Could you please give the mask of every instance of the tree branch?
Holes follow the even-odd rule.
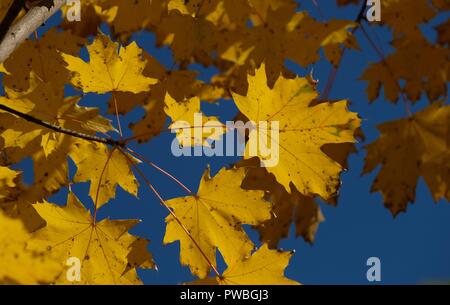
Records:
[[[92,141],[114,146],[123,147],[125,146],[125,142],[121,141],[117,141],[113,139],[103,138],[78,132],[73,130],[67,129],[63,127],[54,125],[50,123],[36,118],[27,114],[20,112],[5,105],[0,104],[0,110],[2,110],[17,116],[27,121],[44,127],[59,133],[67,134],[68,135],[90,141]]]
[[[56,13],[66,2],[65,0],[54,0],[54,5],[50,9],[45,6],[37,6],[32,8],[27,12],[25,16],[18,21],[9,29],[0,45],[0,64],[4,62],[23,41],[24,41],[38,28],[48,19]]]
[[[14,0],[8,10],[6,14],[0,24],[0,41],[2,41],[14,21],[20,13],[21,11],[25,6],[25,0]]]

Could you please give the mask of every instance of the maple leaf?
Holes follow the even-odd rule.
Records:
[[[135,196],[137,196],[139,185],[131,169],[128,158],[137,163],[138,161],[130,156],[126,157],[122,152],[117,149],[110,150],[107,146],[101,143],[92,143],[88,141],[80,141],[76,143],[75,147],[69,154],[70,158],[74,161],[77,166],[77,171],[74,177],[74,182],[85,182],[90,181],[90,189],[89,194],[97,207],[101,207],[111,199],[115,197],[116,188],[118,184],[126,191]]]
[[[256,72],[255,76],[248,75],[249,88],[247,96],[233,94],[233,98],[238,108],[249,120],[258,124],[262,121],[279,123],[279,139],[272,138],[272,128],[259,128],[251,130],[249,142],[246,147],[245,158],[250,158],[250,146],[255,144],[258,137],[266,138],[268,143],[275,141],[274,145],[279,145],[279,160],[278,165],[267,167],[268,172],[273,173],[277,180],[291,194],[290,185],[291,181],[302,195],[311,196],[318,195],[325,199],[335,196],[339,185],[339,175],[343,167],[324,153],[321,149],[323,145],[331,143],[355,143],[354,133],[361,123],[357,114],[347,111],[347,101],[342,101],[331,103],[322,103],[310,107],[310,103],[318,96],[306,78],[289,79],[279,78],[271,90],[267,85],[267,81],[264,64]],[[269,162],[269,156],[265,156],[258,150],[262,165]]]
[[[36,40],[28,40],[19,46],[9,58],[5,61],[4,66],[9,73],[4,77],[3,82],[4,86],[15,91],[27,91],[30,84],[30,75],[32,71],[38,78],[44,82],[51,83],[54,88],[63,89],[64,84],[69,80],[70,74],[64,67],[64,62],[60,53],[61,52],[74,55],[78,53],[85,40],[68,32],[60,32],[55,29],[51,29]]]
[[[272,250],[268,249],[267,245],[263,244],[250,258],[240,261],[233,265],[230,265],[224,272],[219,280],[220,284],[235,285],[237,284],[244,285],[259,284],[257,285],[265,284],[292,285],[298,283],[285,277],[283,273],[288,264],[293,252],[283,252],[276,250]]]
[[[200,109],[200,100],[197,96],[190,99],[178,102],[169,95],[167,93],[165,101],[165,111],[172,120],[172,124],[168,127],[177,134],[176,136],[181,146],[185,147],[198,145],[209,146],[209,144],[204,140],[219,140],[221,136],[225,131],[225,126],[221,123],[220,123],[218,118],[213,116],[208,117],[203,115]],[[214,128],[210,132],[206,132],[205,130],[209,126]]]
[[[209,285],[213,284],[226,285],[298,285],[299,283],[284,276],[284,271],[288,264],[294,252],[283,252],[279,250],[270,250],[266,244],[264,244],[249,257],[245,258],[230,265],[227,268],[220,277],[201,279],[188,284],[198,284]]]
[[[140,239],[127,233],[139,221],[133,220],[113,220],[105,219],[96,223],[89,212],[84,207],[73,193],[68,193],[67,204],[63,207],[46,202],[34,205],[36,209],[41,216],[46,219],[47,226],[33,233],[27,248],[30,249],[43,251],[58,258],[62,267],[70,257],[75,257],[81,260],[81,282],[74,282],[82,284],[141,284],[134,268],[142,266],[155,268],[153,261]],[[69,284],[65,273],[56,279],[57,284]],[[145,241],[146,246],[149,241]],[[139,248],[134,249],[135,245]]]
[[[382,23],[386,24],[393,29],[394,37],[400,37],[404,35],[409,36],[414,36],[419,32],[418,25],[427,22],[436,16],[436,12],[428,0],[417,0],[413,1],[401,0],[388,0],[384,1],[381,1],[382,19]]]
[[[164,18],[158,27],[158,38],[161,43],[166,45],[170,45],[175,59],[177,61],[190,63],[192,58],[205,65],[210,65],[212,62],[210,55],[218,41],[219,33],[213,23],[203,18],[194,18],[193,16],[181,14],[178,10],[172,10],[166,18]]]
[[[240,186],[245,174],[244,169],[221,170],[212,179],[209,175],[209,169],[207,169],[201,181],[196,195],[173,199],[166,202],[178,217],[211,263],[216,265],[216,249],[218,249],[228,264],[232,264],[250,254],[253,244],[242,227],[243,224],[257,225],[270,218],[270,204],[263,200],[263,191],[243,191]],[[207,277],[210,267],[206,260],[190,238],[170,214],[166,219],[167,225],[164,240],[164,245],[180,240],[180,260],[183,265],[188,265],[192,273],[201,278]]]
[[[125,114],[133,110],[135,107],[142,106],[146,112],[143,118],[139,121],[135,123],[131,123],[129,126],[138,142],[145,142],[158,135],[164,127],[167,120],[167,116],[164,111],[166,94],[168,94],[177,101],[182,101],[195,95],[200,94],[203,100],[213,99],[213,97],[207,96],[207,92],[206,84],[196,79],[198,73],[194,71],[184,70],[176,70],[172,71],[168,70],[153,57],[144,52],[144,57],[147,61],[147,65],[143,72],[145,76],[158,79],[157,83],[151,86],[150,91],[136,94],[125,92],[117,92],[109,103],[109,112],[114,114],[116,110],[116,103],[119,114]]]
[[[143,76],[141,72],[145,69],[146,62],[142,57],[142,51],[135,42],[132,43],[126,47],[119,48],[119,44],[112,42],[108,36],[100,33],[93,42],[87,48],[89,53],[90,59],[88,63],[80,58],[63,53],[62,56],[67,65],[66,68],[72,72],[72,76],[71,83],[76,87],[82,89],[84,93],[93,92],[101,94],[103,93],[120,91],[137,93],[149,90],[150,85],[155,84],[157,80]]]
[[[449,160],[450,138],[450,106],[443,106],[439,101],[430,105],[421,111],[408,118],[382,124],[378,128],[381,133],[380,138],[367,146],[367,154],[363,174],[373,171],[378,165],[382,166],[371,188],[372,192],[380,191],[383,195],[384,205],[391,211],[394,216],[401,212],[406,210],[408,202],[415,202],[415,192],[418,178],[422,176],[436,201],[442,198],[450,200],[450,164]]]
[[[397,50],[388,56],[381,62],[375,63],[369,66],[364,72],[361,79],[369,81],[367,90],[369,98],[372,101],[378,97],[382,85],[384,87],[384,94],[387,99],[392,102],[396,102],[400,94],[405,92],[410,100],[414,102],[420,99],[422,93],[427,93],[428,98],[433,101],[447,94],[447,84],[450,77],[450,64],[448,60],[450,53],[450,49],[437,45],[433,45],[428,42],[426,38],[421,35],[414,39],[400,40],[396,40],[391,43]],[[404,81],[404,87],[400,86],[399,81]],[[415,61],[415,65],[410,64]]]
[[[165,0],[154,0],[150,1],[146,0],[125,1],[121,0],[106,0],[102,5],[103,8],[109,9],[116,8],[117,10],[117,14],[113,20],[108,21],[115,36],[118,36],[121,41],[125,41],[128,40],[132,33],[147,28],[154,28],[158,27],[162,20],[167,14],[167,6],[169,1]]]
[[[0,209],[0,284],[51,284],[63,270],[56,258],[52,256],[45,255],[44,251],[34,251],[25,249],[27,244],[30,240],[30,235],[25,229],[22,222],[16,219],[8,218]]]
[[[320,58],[318,52],[323,47],[325,56],[335,67],[339,64],[342,52],[341,48],[342,44],[345,48],[354,49],[360,49],[351,31],[357,24],[348,20],[333,20],[323,23],[317,21],[304,12],[296,14],[287,26],[291,29],[287,39],[287,57],[293,60],[302,66],[307,66],[319,60]],[[302,52],[299,52],[298,47],[300,44],[302,47]]]
[[[269,86],[271,87],[284,69],[286,59],[292,60],[302,66],[306,66],[320,59],[318,52],[323,47],[327,58],[334,64],[338,63],[341,53],[341,45],[351,48],[358,48],[356,41],[349,31],[357,24],[350,21],[342,20],[335,20],[325,23],[319,22],[308,16],[307,12],[295,13],[297,3],[291,1],[281,2],[276,5],[270,5],[265,1],[253,3],[253,9],[255,13],[251,20],[254,26],[246,30],[235,31],[221,40],[223,45],[219,49],[220,58],[233,61],[244,61],[249,64],[253,61],[256,66],[265,63]],[[298,45],[302,45],[303,52],[299,52]]]

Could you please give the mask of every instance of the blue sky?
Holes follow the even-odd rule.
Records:
[[[409,206],[408,211],[394,219],[388,210],[383,207],[381,194],[370,194],[370,186],[377,172],[361,177],[365,152],[363,146],[380,136],[375,127],[379,123],[404,117],[406,113],[402,104],[394,105],[384,100],[382,96],[370,106],[365,91],[366,83],[358,79],[369,62],[378,61],[377,56],[358,30],[356,34],[362,51],[349,51],[344,58],[330,97],[334,99],[348,99],[352,102],[350,109],[359,113],[363,120],[363,130],[366,136],[366,142],[358,144],[359,152],[350,156],[350,169],[342,175],[341,197],[337,208],[321,204],[326,221],[320,225],[314,245],[306,244],[302,239],[288,238],[279,245],[284,249],[297,250],[286,272],[287,276],[306,284],[368,284],[366,277],[366,260],[373,256],[380,257],[382,266],[382,284],[414,284],[432,280],[450,280],[450,204],[442,201],[435,204],[422,179],[418,183],[416,203]],[[150,270],[138,271],[145,284],[176,284],[193,279],[188,269],[179,264],[179,247],[178,243],[162,246],[167,212],[159,203],[156,197],[144,187],[140,187],[139,200],[119,189],[115,201],[103,207],[99,212],[99,217],[122,218],[137,218],[143,220],[131,232],[151,240],[150,249],[158,266],[158,271]],[[173,157],[169,148],[174,135],[167,132],[144,145],[136,146],[136,150],[155,163],[172,173],[190,188],[196,190],[204,170],[209,163],[214,173],[238,159],[229,157]],[[145,172],[155,186],[166,199],[185,195],[184,191],[169,179],[149,167],[145,167]],[[172,64],[171,52],[166,48],[156,49],[154,34],[141,32],[134,37],[138,44],[168,67]],[[314,68],[314,77],[320,80],[319,91],[323,89],[332,66],[325,61],[320,61],[313,66],[302,68],[288,62],[288,66],[302,77]],[[356,5],[337,10],[332,0],[318,2],[326,19],[337,18],[354,19],[359,9]],[[213,113],[225,121],[233,118],[237,110],[231,101],[220,101],[219,105],[203,105],[206,113]],[[105,111],[109,95],[99,96],[87,95],[82,101],[83,105],[97,106]],[[85,202],[90,203],[87,183],[74,186],[75,193]],[[376,29],[386,53],[390,50],[388,43],[390,38],[388,30]],[[214,69],[193,65],[200,73],[199,78],[205,80],[215,73]],[[124,118],[122,126],[140,118],[144,112],[138,109]],[[317,17],[317,12],[309,0],[303,0],[301,6]],[[63,190],[51,199],[56,202],[64,202],[68,190]],[[423,100],[411,108],[416,111],[426,106],[427,102]],[[40,32],[53,25],[58,21],[56,16]],[[21,165],[26,169],[30,169],[31,161],[26,161]],[[256,233],[249,228],[249,234],[257,240]],[[429,26],[423,29],[433,39]],[[67,94],[76,93],[68,87]],[[71,165],[72,174],[76,168]]]

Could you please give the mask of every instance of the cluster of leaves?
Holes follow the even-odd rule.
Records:
[[[70,256],[82,259],[82,283],[140,283],[135,269],[157,267],[147,249],[148,241],[127,233],[138,222],[134,220],[97,220],[97,210],[115,198],[117,186],[137,197],[140,186],[137,178],[154,193],[167,210],[165,243],[180,242],[180,261],[200,279],[194,283],[238,284],[294,284],[283,275],[292,253],[276,250],[279,240],[287,236],[292,222],[296,227],[296,233],[311,243],[319,224],[324,220],[316,198],[335,205],[339,194],[341,172],[346,168],[348,155],[356,150],[354,143],[361,136],[359,116],[347,109],[348,101],[328,101],[320,98],[312,76],[298,77],[284,65],[288,59],[306,68],[323,57],[337,68],[345,48],[359,49],[353,33],[362,27],[362,19],[319,21],[300,9],[295,0],[82,0],[82,22],[61,22],[60,26],[25,42],[0,67],[4,96],[0,97],[0,213],[0,283],[66,283],[65,262]],[[424,37],[418,26],[433,19],[440,10],[449,10],[448,1],[383,0],[383,23],[392,29],[395,52],[368,67],[362,78],[368,81],[368,98],[376,100],[382,85],[387,99],[395,103],[400,97],[407,103],[416,101],[426,92],[431,106],[407,118],[380,126],[381,138],[368,146],[365,173],[383,164],[372,189],[383,193],[386,205],[395,214],[406,209],[407,203],[413,201],[418,176],[424,176],[435,199],[450,199],[450,107],[438,99],[446,98],[449,72],[448,22],[437,28],[438,37],[435,43]],[[213,178],[206,170],[197,192],[192,192],[174,177],[127,146],[132,140],[142,144],[159,135],[170,121],[169,129],[178,129],[176,122],[181,119],[193,123],[194,113],[201,112],[200,101],[214,102],[219,99],[228,99],[238,107],[240,120],[280,122],[280,161],[276,167],[260,167],[266,160],[265,154],[252,157],[247,149],[243,160],[230,168],[223,168]],[[184,188],[188,196],[167,200],[162,198],[140,168],[143,163],[155,167]],[[159,46],[170,46],[176,64],[170,71],[133,41],[133,34],[144,30],[154,32]],[[96,109],[77,105],[86,93],[110,94],[109,111],[117,117],[114,125]],[[133,136],[124,140],[120,118],[137,107],[144,108],[146,115],[130,126]],[[82,182],[90,182],[89,194],[95,207],[92,213],[77,199],[70,186]],[[33,161],[34,184],[24,185],[23,174],[9,167],[31,157]],[[215,67],[220,71],[207,82],[197,80],[197,72],[188,69],[192,63]],[[70,189],[65,207],[49,203],[48,198],[63,188]],[[251,225],[259,231],[262,244],[257,250],[243,225]],[[69,84],[83,93],[79,96],[66,96],[65,88]],[[176,133],[183,145],[207,145],[184,138],[182,133]],[[222,273],[217,269],[217,251],[228,266]],[[101,23],[109,26],[112,36],[107,36],[98,30]],[[76,166],[76,174],[71,178],[68,168],[69,158]],[[89,57],[87,61],[81,58],[80,51],[86,44]],[[0,18],[11,1],[1,0]],[[248,142],[254,142],[257,132],[246,134]],[[357,1],[337,1],[341,6]],[[204,117],[205,123],[217,117]],[[270,130],[259,131],[270,137]]]

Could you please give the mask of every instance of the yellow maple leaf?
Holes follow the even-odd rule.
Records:
[[[35,205],[36,210],[47,221],[47,226],[35,232],[27,248],[47,252],[58,258],[61,265],[65,266],[68,258],[78,258],[81,263],[80,282],[69,282],[65,271],[55,282],[59,284],[142,284],[134,268],[142,265],[146,267],[155,267],[150,255],[137,237],[131,235],[127,232],[140,221],[133,220],[113,220],[105,219],[96,223],[88,210],[84,207],[73,193],[69,193],[67,200],[67,205],[62,207],[51,203],[41,203]],[[146,240],[145,245],[149,244]]]
[[[383,194],[384,204],[395,215],[406,210],[408,202],[415,202],[415,193],[418,177],[423,177],[436,201],[441,198],[450,199],[450,106],[442,106],[441,102],[436,102],[411,117],[383,124],[377,127],[381,133],[380,138],[367,146],[367,154],[363,174],[373,171],[379,164],[383,165],[370,189],[374,192],[379,191]]]
[[[135,196],[137,196],[139,185],[131,169],[130,162],[118,149],[109,149],[105,144],[86,141],[78,141],[75,149],[68,153],[77,166],[77,171],[74,177],[74,182],[85,182],[90,181],[90,188],[89,195],[97,206],[100,207],[109,201],[110,199],[115,198],[116,188],[118,184],[126,191]],[[129,155],[133,163],[138,161]]]
[[[50,284],[61,274],[63,269],[56,258],[51,255],[46,255],[45,251],[38,251],[26,250],[26,246],[30,239],[30,235],[25,229],[23,224],[20,220],[8,218],[0,209],[0,284]]]
[[[263,122],[261,128],[257,127],[250,132],[250,137],[246,147],[245,158],[255,157],[255,151],[263,166],[267,166],[268,172],[273,173],[280,184],[289,192],[291,183],[303,194],[307,196],[318,195],[325,199],[335,196],[340,183],[339,178],[342,167],[339,163],[328,156],[321,150],[322,146],[329,143],[355,143],[354,133],[361,123],[356,113],[348,112],[346,100],[332,103],[321,103],[313,106],[309,105],[318,95],[306,78],[286,79],[279,77],[272,89],[268,87],[264,64],[256,72],[255,76],[248,75],[249,88],[247,96],[243,96],[233,93],[233,98],[240,111],[251,121],[258,125]],[[264,149],[257,149],[258,137],[266,140],[271,146],[272,153],[268,154]],[[278,123],[278,128],[272,127],[272,122]]]
[[[155,84],[158,80],[143,76],[142,73],[146,65],[146,61],[142,57],[143,51],[134,42],[127,46],[119,49],[119,44],[111,41],[109,37],[100,33],[93,42],[92,44],[87,47],[91,61],[86,62],[82,59],[68,54],[62,54],[63,58],[67,65],[66,68],[72,72],[72,76],[71,83],[76,87],[82,89],[84,93],[94,92],[99,94],[118,91],[138,93],[149,90],[150,85]]]
[[[290,259],[294,253],[293,251],[289,252],[283,252],[279,250],[270,250],[266,244],[263,244],[260,248],[253,253],[250,257],[245,258],[230,265],[227,268],[220,277],[201,279],[187,284],[202,285],[285,285],[298,285],[299,283],[284,276],[284,271],[288,264]]]
[[[198,73],[196,71],[184,70],[176,70],[172,71],[168,70],[153,57],[144,52],[144,57],[147,61],[147,65],[143,72],[144,75],[150,77],[158,79],[158,83],[151,86],[150,92],[144,92],[137,94],[126,92],[116,92],[109,103],[109,112],[114,114],[117,104],[118,113],[125,114],[129,112],[134,108],[138,106],[142,106],[146,112],[144,116],[140,121],[130,124],[130,128],[133,132],[135,139],[139,142],[145,142],[158,135],[165,126],[168,117],[164,111],[166,94],[168,94],[177,101],[182,101],[201,93],[203,101],[211,99],[212,92],[208,98],[206,84],[196,79]]]
[[[178,102],[167,93],[165,100],[165,107],[164,109],[168,116],[173,120],[169,128],[176,133],[177,138],[181,146],[194,146],[198,145],[203,146],[210,146],[205,140],[219,140],[221,136],[225,131],[225,126],[221,123],[217,117],[211,116],[204,116],[200,109],[200,99],[195,97]],[[209,126],[211,130],[204,130]]]
[[[246,260],[239,261],[234,264],[229,266],[224,272],[218,282],[223,285],[274,285],[293,285],[298,284],[297,282],[289,279],[284,276],[284,270],[288,264],[293,252],[283,252],[276,250],[270,250],[266,244],[264,244]]]
[[[262,191],[246,191],[241,189],[240,184],[246,172],[242,169],[233,169],[229,170],[223,169],[215,176],[211,178],[207,169],[200,183],[199,189],[196,195],[168,200],[167,204],[179,218],[208,259],[212,264],[216,266],[216,249],[218,249],[228,264],[232,264],[250,254],[253,244],[242,228],[242,224],[257,225],[270,218],[270,204],[264,201]],[[188,265],[192,273],[203,279],[209,274],[210,266],[197,247],[171,215],[166,218],[167,225],[164,244],[180,241],[180,260],[183,265]]]

